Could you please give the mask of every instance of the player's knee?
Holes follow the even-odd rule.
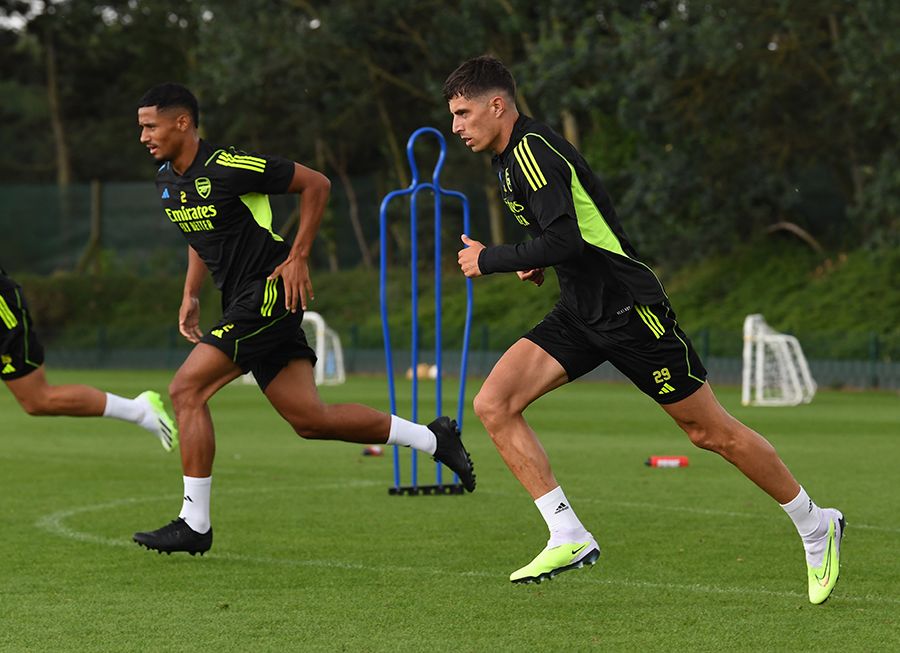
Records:
[[[317,440],[324,439],[323,434],[319,431],[304,424],[294,424],[293,427],[296,434],[300,437],[307,440]]]
[[[328,432],[315,423],[303,420],[305,421],[292,422],[291,424],[296,434],[304,439],[311,440],[329,439]]]
[[[717,441],[711,434],[709,430],[699,425],[694,424],[681,427],[687,434],[692,444],[699,448],[713,451],[717,450]]]
[[[310,440],[328,439],[331,435],[324,409],[308,408],[285,417],[297,434],[302,438]]]
[[[679,422],[679,426],[685,431],[692,443],[699,448],[727,455],[734,447],[735,440],[730,431],[726,428],[712,426],[695,422]]]
[[[473,400],[473,410],[481,422],[486,424],[489,420],[492,412],[491,402],[484,392],[478,392]]]
[[[194,386],[181,379],[176,375],[170,384],[168,390],[174,411],[178,413],[187,408],[192,407],[199,403],[202,403],[202,399]]]
[[[52,414],[51,408],[44,394],[39,394],[26,397],[18,397],[20,405],[27,414],[31,416],[46,416]]]
[[[168,386],[168,391],[173,408],[177,412],[184,404],[186,397],[186,387],[175,378]]]
[[[493,426],[502,423],[509,418],[511,408],[508,402],[496,394],[483,389],[474,397],[473,406],[474,411],[484,425],[489,429]]]

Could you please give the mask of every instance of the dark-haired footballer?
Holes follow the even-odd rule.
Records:
[[[135,533],[134,540],[151,550],[203,553],[211,548],[210,491],[215,444],[213,424],[207,402],[220,388],[242,374],[251,371],[268,401],[301,437],[371,444],[399,444],[426,452],[458,474],[468,492],[475,489],[475,474],[455,421],[441,416],[426,427],[358,404],[324,405],[317,392],[312,368],[317,360],[301,328],[302,315],[314,293],[307,261],[330,193],[330,181],[317,171],[281,157],[245,152],[232,147],[220,147],[198,137],[199,111],[196,97],[184,86],[168,83],[151,88],[139,102],[140,141],[161,164],[155,183],[165,216],[188,242],[188,263],[178,329],[195,346],[168,387],[181,434],[184,499],[179,517],[156,531]],[[291,246],[273,232],[269,194],[294,193],[300,194],[301,225]],[[205,335],[199,328],[199,291],[208,274],[222,294],[223,316]]]
[[[515,83],[508,69],[496,58],[485,56],[465,61],[447,79],[442,90],[452,115],[452,129],[473,152],[490,152],[504,203],[513,217],[532,236],[528,242],[487,247],[464,234],[458,258],[462,272],[468,277],[515,271],[520,279],[541,286],[545,267],[554,266],[561,295],[554,309],[506,352],[488,376],[474,402],[474,408],[512,472],[532,496],[551,533],[547,546],[527,565],[511,574],[512,582],[539,582],[566,570],[595,563],[599,555],[598,543],[578,518],[555,477],[538,438],[524,418],[522,411],[540,397],[609,361],[666,411],[696,446],[716,452],[740,469],[747,477],[782,505],[796,526],[805,548],[810,602],[819,604],[828,598],[838,577],[840,544],[844,529],[843,515],[836,509],[819,509],[799,485],[769,442],[728,414],[718,402],[706,379],[706,369],[679,324],[663,287],[651,269],[641,262],[623,229],[607,193],[579,151],[546,125],[517,112]]]

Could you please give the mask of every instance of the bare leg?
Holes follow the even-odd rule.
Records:
[[[169,390],[180,434],[181,444],[182,469],[185,476],[201,478],[210,477],[215,451],[214,429],[207,402],[218,390],[241,374],[241,369],[220,350],[210,345],[201,343],[196,346],[177,372],[170,385]]]
[[[708,383],[688,398],[662,407],[688,435],[693,444],[701,448],[716,452],[738,468],[748,478],[781,504],[787,504],[799,494],[800,487],[771,444],[763,437],[743,424],[727,413],[717,400]]]
[[[361,404],[339,404],[329,405],[322,402],[316,389],[311,361],[304,359],[292,360],[270,383],[265,390],[266,396],[279,413],[302,438],[336,440],[367,444],[382,444],[387,441],[391,426],[391,416]]]
[[[549,354],[533,342],[523,338],[507,350],[492,370],[475,399],[474,408],[507,466],[531,496],[549,530],[547,545],[530,563],[513,572],[509,578],[514,583],[540,582],[566,570],[594,564],[600,555],[599,546],[577,517],[554,475],[545,451],[536,434],[524,418],[523,411],[539,397],[566,383],[568,378],[564,368]]]
[[[23,377],[5,382],[6,384],[26,413],[35,416],[59,416],[63,415],[83,417],[92,416],[102,416],[106,405],[106,393],[94,387],[83,385],[49,385],[46,379],[44,366],[40,366],[33,372]]]
[[[565,384],[568,379],[565,371],[555,359],[530,340],[520,339],[502,356],[485,381],[474,401],[474,409],[487,430],[501,456],[511,471],[535,500],[558,486],[546,454],[537,436],[523,416],[524,409],[542,395]]]

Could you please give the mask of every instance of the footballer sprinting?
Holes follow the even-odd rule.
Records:
[[[317,359],[301,328],[302,316],[314,294],[308,261],[330,192],[330,181],[319,172],[285,158],[217,146],[199,137],[200,106],[189,88],[168,82],[151,88],[139,102],[140,141],[160,165],[155,182],[162,215],[186,239],[188,264],[178,320],[181,334],[195,346],[172,380],[169,390],[180,432],[184,494],[179,516],[157,530],[134,533],[137,544],[162,553],[184,552],[203,555],[213,544],[210,503],[215,437],[208,401],[221,387],[250,370],[267,400],[299,436],[314,440],[338,440],[366,444],[397,444],[422,450],[457,473],[467,491],[474,491],[476,482],[472,461],[461,440],[456,422],[443,416],[425,426],[357,404],[325,405],[318,395],[312,371]],[[273,231],[269,194],[299,193],[301,225],[291,246]],[[223,313],[219,322],[203,334],[199,326],[199,290],[209,275],[222,294]]]
[[[131,399],[81,384],[52,385],[47,382],[44,361],[44,347],[35,330],[24,293],[20,285],[0,267],[0,376],[20,405],[29,415],[46,416],[103,417],[123,420],[138,425],[156,437],[166,451],[170,451],[178,445],[178,430],[166,411],[159,394],[148,390]]]
[[[484,56],[465,61],[446,80],[442,90],[452,116],[452,130],[472,152],[490,152],[502,200],[515,221],[529,231],[530,241],[489,247],[463,233],[458,259],[462,273],[471,278],[494,273],[515,272],[521,280],[542,286],[545,268],[552,266],[559,281],[560,301],[543,320],[508,349],[490,373],[474,401],[474,408],[508,467],[532,497],[549,530],[548,544],[531,562],[510,574],[512,583],[539,583],[565,571],[594,564],[601,553],[593,534],[583,525],[556,479],[540,442],[522,412],[540,397],[609,361],[666,411],[696,446],[718,453],[780,504],[795,524],[805,549],[810,602],[819,604],[828,598],[838,577],[845,521],[839,510],[819,508],[797,482],[768,441],[727,413],[716,399],[699,356],[681,328],[665,290],[652,270],[639,259],[619,220],[607,192],[577,149],[546,125],[517,111],[515,81],[507,68],[496,58]],[[602,415],[597,416],[598,428],[602,429]]]

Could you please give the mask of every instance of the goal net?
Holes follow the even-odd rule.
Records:
[[[345,382],[345,371],[343,353],[340,339],[337,333],[327,325],[323,317],[318,312],[306,311],[303,316],[301,327],[305,333],[308,344],[316,352],[317,362],[314,368],[315,381],[317,385],[337,385]],[[256,384],[251,372],[242,376],[244,383]]]
[[[810,402],[814,397],[817,386],[811,376],[807,362],[797,338],[777,332],[768,325],[761,314],[752,314],[745,318],[744,325],[742,405],[777,406],[791,406]]]

